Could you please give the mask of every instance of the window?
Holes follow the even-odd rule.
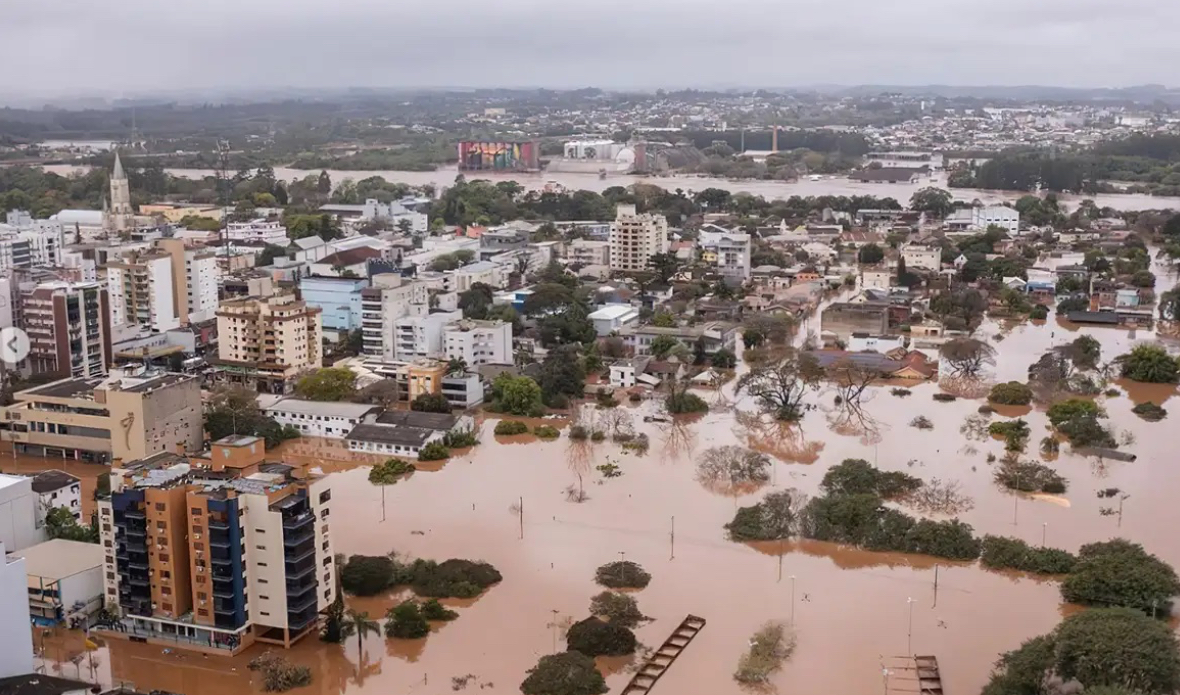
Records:
[[[267,548],[263,545],[256,545],[256,549],[258,550],[265,551],[266,549]]]
[[[331,557],[325,557],[322,564],[327,567],[331,562]]]
[[[260,611],[260,614],[263,616],[268,616],[271,614],[269,613],[264,611]]]
[[[204,617],[208,617],[209,613],[207,609],[202,608],[198,610],[198,615]]]
[[[162,604],[163,611],[167,612],[171,612],[173,609],[172,604],[168,603],[163,603],[165,604]]]
[[[331,499],[331,492],[332,491],[328,490],[323,492],[319,494],[319,501],[321,505],[327,502]]]
[[[162,586],[164,587],[161,587],[161,593],[164,595],[171,595],[171,588],[166,586]]]
[[[109,580],[113,581],[115,579],[115,575],[114,572],[107,572],[105,577]]]
[[[258,582],[263,584],[268,583],[268,580],[264,578],[259,578]]]
[[[204,592],[197,592],[197,596],[199,600],[206,600],[208,595]]]
[[[163,503],[156,503],[155,506],[155,510],[158,511],[165,511],[166,507],[167,506]]]
[[[107,548],[111,548],[112,546],[112,542],[108,539],[109,540],[104,540],[103,545]]]
[[[257,562],[258,566],[262,567],[266,567],[268,566],[267,563],[263,562]]]
[[[167,529],[167,525],[166,522],[162,521],[156,521],[156,529],[162,531]]]
[[[255,529],[255,533],[261,534],[265,534],[266,533],[265,529]]]
[[[169,580],[170,578],[170,571],[166,570],[161,570],[160,574],[160,578],[164,580]]]
[[[259,598],[262,600],[269,600],[269,597],[264,595],[260,595]]]
[[[330,509],[326,508],[322,509],[320,514],[321,518],[321,519],[328,518]]]
[[[200,516],[204,513],[202,509],[198,507],[193,507],[195,508],[191,508],[191,514],[194,516]]]
[[[169,562],[170,560],[170,555],[167,553],[161,553],[158,559],[162,562]]]

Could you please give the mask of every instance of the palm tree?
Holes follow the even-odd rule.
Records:
[[[448,361],[447,370],[447,375],[462,375],[466,373],[468,369],[468,366],[464,359],[460,358],[452,358]]]
[[[375,620],[371,620],[367,612],[358,611],[354,609],[349,609],[347,613],[346,623],[348,632],[357,634],[358,640],[358,657],[363,658],[363,640],[366,633],[380,633],[380,626]]]

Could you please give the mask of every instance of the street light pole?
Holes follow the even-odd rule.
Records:
[[[790,576],[791,584],[791,615],[790,620],[793,628],[795,621],[795,592],[796,578],[795,574]]]
[[[914,600],[912,597],[907,599],[909,609],[908,614],[907,647],[908,654],[913,655],[912,642],[912,631],[913,609]]]
[[[1042,527],[1042,545],[1043,549],[1046,545],[1047,527],[1047,522],[1043,522]]]

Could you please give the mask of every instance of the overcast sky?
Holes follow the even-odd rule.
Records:
[[[898,84],[1121,86],[1147,83],[1180,84],[1180,0],[196,0],[0,0],[0,44],[8,61],[0,74],[0,93],[11,97],[78,92],[127,95],[158,90],[267,87],[430,86],[673,87],[753,86],[784,87],[819,83]]]

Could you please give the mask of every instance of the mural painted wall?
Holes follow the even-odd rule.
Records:
[[[539,145],[535,141],[515,142],[489,142],[463,141],[458,144],[459,169],[464,170],[500,170],[504,171],[539,170]]]

